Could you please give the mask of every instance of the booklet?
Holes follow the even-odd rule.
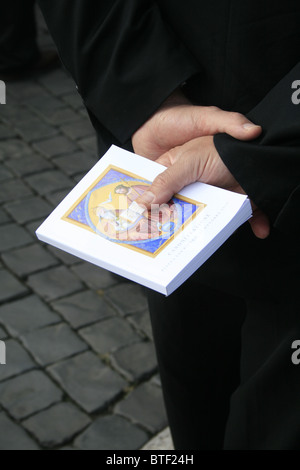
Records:
[[[160,206],[154,206],[149,212],[135,200],[146,190],[157,175],[166,169],[162,165],[114,146],[107,152],[65,198],[38,229],[36,233],[40,240],[117,274],[164,294],[169,295],[187,279],[223,244],[238,227],[252,216],[251,205],[248,197],[199,182],[191,184],[183,189],[167,203]]]

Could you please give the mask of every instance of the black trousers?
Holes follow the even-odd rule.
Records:
[[[300,366],[292,362],[292,343],[300,338],[299,279],[299,257],[292,245],[282,245],[283,239],[274,232],[266,242],[253,238],[247,223],[191,278],[168,298],[149,290],[149,303],[159,365],[169,423],[176,449],[209,450],[300,450]]]
[[[36,27],[34,11],[35,0],[0,0],[1,13],[0,16],[0,71],[20,69],[29,66],[36,61],[39,55],[36,39]]]

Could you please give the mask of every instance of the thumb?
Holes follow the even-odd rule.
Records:
[[[252,230],[254,234],[257,238],[264,239],[268,237],[270,233],[270,223],[268,217],[259,209],[254,205],[253,215],[251,219],[249,219],[249,222],[251,226]]]
[[[195,106],[193,109],[193,121],[195,126],[194,129],[195,134],[202,135],[214,135],[218,133],[226,133],[239,140],[251,140],[256,138],[261,134],[262,130],[261,126],[254,124],[242,114],[235,112],[228,112],[216,107],[209,107]]]
[[[196,181],[193,170],[193,165],[189,164],[189,159],[182,159],[175,163],[157,176],[148,190],[143,193],[136,201],[139,205],[143,205],[149,210],[154,203],[159,205],[167,202],[178,192],[184,187],[192,182]]]

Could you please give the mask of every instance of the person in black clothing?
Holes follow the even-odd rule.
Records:
[[[52,68],[59,65],[59,61],[57,55],[54,51],[49,50],[41,52],[38,47],[37,40],[37,32],[35,14],[35,0],[0,0],[1,15],[0,16],[0,79],[7,81],[19,79],[29,76],[33,73],[39,73],[43,71],[47,71]]]
[[[291,361],[293,341],[300,339],[299,287],[300,108],[292,102],[292,84],[300,78],[300,4],[295,0],[278,1],[258,0],[213,0],[209,2],[189,0],[183,3],[178,0],[102,0],[40,0],[39,2],[64,64],[74,78],[97,133],[102,154],[113,143],[164,163],[170,168],[153,183],[147,203],[162,203],[183,186],[197,180],[247,193],[253,202],[254,216],[250,224],[245,224],[181,287],[168,298],[149,291],[150,311],[167,412],[176,449],[300,450],[300,368]]]

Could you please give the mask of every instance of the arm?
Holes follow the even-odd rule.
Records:
[[[250,121],[237,113],[227,113],[211,107],[193,106],[178,88],[181,83],[199,71],[199,65],[162,19],[156,2],[147,0],[38,0],[63,62],[76,82],[94,125],[104,141],[124,146],[134,133],[132,141],[135,152],[154,160],[174,146],[180,145],[197,136],[226,132],[235,137],[245,139],[254,138],[260,133],[260,128],[251,129],[242,127]]]
[[[282,232],[296,239],[300,234],[299,211],[300,201],[300,109],[292,101],[292,85],[300,75],[300,64],[298,64],[262,101],[248,116],[261,124],[264,130],[260,137],[252,142],[236,140],[227,135],[216,135],[213,142],[213,137],[200,137],[169,151],[157,160],[169,168],[154,181],[149,194],[145,193],[139,202],[145,204],[148,208],[151,203],[160,204],[167,201],[172,195],[186,185],[196,181],[201,181],[238,192],[246,192],[253,202],[254,210],[254,217],[250,221],[254,234],[260,238],[265,238],[269,232],[269,221]]]
[[[256,141],[246,143],[237,141],[226,135],[217,135],[214,139],[215,146],[224,163],[256,205],[266,213],[275,227],[283,232],[296,237],[300,235],[299,209],[300,205],[300,105],[292,103],[292,85],[295,80],[300,79],[300,62],[290,73],[275,86],[259,105],[254,108],[248,116],[263,127],[263,133]]]
[[[56,0],[39,0],[39,4],[57,47],[63,63],[74,79],[85,104],[99,122],[104,127],[121,143],[126,142],[172,92],[184,81],[198,72],[198,65],[188,51],[163,21],[157,3],[150,0]]]

